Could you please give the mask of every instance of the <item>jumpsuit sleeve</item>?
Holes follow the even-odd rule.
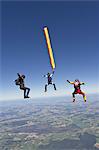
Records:
[[[74,84],[74,82],[69,82],[70,84]]]
[[[52,75],[54,74],[50,74],[50,77],[54,76]]]
[[[21,76],[18,72],[17,74],[20,79]]]
[[[54,74],[54,70],[50,75],[51,78]]]
[[[68,80],[67,81],[68,83],[73,84],[75,83]]]

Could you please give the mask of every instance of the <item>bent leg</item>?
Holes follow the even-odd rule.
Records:
[[[79,95],[80,94],[83,95],[83,98],[86,103],[86,96],[84,92],[80,91]]]
[[[56,90],[56,86],[53,82],[54,90]]]
[[[24,88],[24,98],[28,97],[26,95],[26,88]]]
[[[24,90],[24,98],[26,98],[26,89],[22,83],[20,86],[21,91],[22,90]]]

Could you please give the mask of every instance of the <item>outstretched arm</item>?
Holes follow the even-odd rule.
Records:
[[[17,74],[20,79],[21,76],[18,72]]]
[[[71,81],[67,80],[68,83],[73,84],[75,83],[73,82],[69,82]]]
[[[54,70],[50,75],[51,78],[54,74]]]

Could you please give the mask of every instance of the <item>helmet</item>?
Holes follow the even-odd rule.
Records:
[[[79,79],[75,79],[75,82],[79,82]]]
[[[25,75],[22,75],[23,78],[25,78]]]

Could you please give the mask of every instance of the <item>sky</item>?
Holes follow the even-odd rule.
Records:
[[[73,82],[76,78],[86,83],[85,86],[82,86],[82,90],[86,92],[87,94],[92,93],[98,93],[99,89],[99,26],[99,2],[92,2],[62,1],[46,1],[48,2],[40,1],[36,2],[32,1],[2,1],[1,4],[1,45],[0,49],[1,55],[0,68],[0,79],[1,83],[0,88],[0,99],[12,99],[23,98],[23,92],[19,90],[18,86],[14,85],[14,81],[17,77],[17,73],[25,74],[26,76],[25,82],[27,87],[32,88],[30,93],[31,97],[43,97],[52,96],[71,95],[74,87],[65,81],[68,79]],[[56,83],[57,90],[55,93],[54,88],[50,86],[47,93],[44,93],[44,86],[47,80],[42,76],[48,72],[52,72],[51,68],[45,39],[43,29],[46,25],[49,30],[55,60],[56,64],[55,73],[52,81]]]

